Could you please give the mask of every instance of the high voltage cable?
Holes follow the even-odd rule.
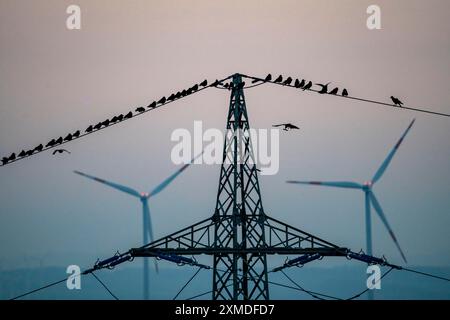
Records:
[[[197,275],[202,269],[200,266],[197,271],[195,273],[185,284],[179,291],[175,296],[173,299],[173,300],[177,300],[176,299],[181,293],[189,284]]]
[[[113,294],[109,288],[97,277],[93,271],[92,273],[91,273],[96,280],[103,286],[106,290],[115,300],[119,300],[117,296]]]
[[[371,289],[367,288],[361,292],[345,300],[353,300],[359,297],[365,293],[369,290]],[[383,274],[375,283],[377,283],[391,272],[394,268],[392,266],[388,271]]]

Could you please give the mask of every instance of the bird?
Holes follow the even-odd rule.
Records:
[[[12,161],[16,159],[16,154],[14,153],[12,153],[8,159],[10,160],[8,161]]]
[[[26,153],[27,156],[31,156],[34,152],[34,150],[28,150]]]
[[[303,88],[305,86],[306,82],[305,78],[304,80],[303,78],[302,81],[300,83],[299,88]]]
[[[317,83],[315,84],[322,87],[321,90],[318,91],[319,94],[324,94],[328,93],[328,86],[330,83],[329,81],[328,83],[324,85],[324,84]]]
[[[60,154],[64,152],[69,153],[67,154],[71,154],[71,152],[65,149],[55,149],[52,154],[54,155],[58,153]]]
[[[229,85],[230,87],[229,83],[226,83],[224,86],[224,88],[229,89]]]
[[[127,119],[132,118],[133,114],[131,111],[125,115],[124,118],[125,119]]]
[[[195,84],[192,88],[191,87],[192,91],[197,91],[198,89],[198,84]]]
[[[207,82],[208,83],[206,79],[200,83],[200,86],[204,86],[203,87],[207,86]]]
[[[23,150],[19,153],[18,157],[24,157],[26,154],[27,153]]]
[[[89,133],[93,131],[93,126],[91,125],[84,131],[87,133]]]
[[[72,134],[69,133],[64,139],[64,141],[71,141],[72,139]]]
[[[44,146],[41,144],[35,148],[34,151],[42,152],[40,151],[42,151]]]
[[[167,99],[167,100],[172,101],[175,99],[175,95],[172,93]]]
[[[335,88],[329,92],[329,94],[336,95],[338,92],[339,88],[337,87]]]
[[[403,104],[404,103],[397,98],[393,96],[390,97],[392,101],[396,106],[401,107]]]
[[[110,121],[111,120],[107,119],[101,123],[102,125],[106,127],[109,126],[110,122]]]
[[[148,105],[149,106],[147,107],[152,109],[156,107],[156,101],[153,101],[152,103]]]
[[[311,88],[312,86],[312,82],[310,81],[305,85],[303,87],[303,91],[304,91]]]
[[[93,128],[97,130],[99,130],[101,128],[102,124],[102,122],[100,122],[96,124]]]
[[[181,92],[178,91],[175,95],[175,99],[179,99],[181,96]]]
[[[5,165],[9,162],[9,159],[7,157],[3,157],[2,160],[2,164]]]
[[[285,85],[290,85],[292,83],[293,79],[290,77],[289,77],[282,83]]]
[[[277,83],[282,82],[283,78],[282,75],[278,75],[280,76],[276,79],[275,80],[274,82]]]
[[[190,88],[186,91],[186,95],[188,95],[192,94],[192,88]]]
[[[138,107],[137,109],[136,107],[136,111],[141,113],[142,112],[146,111],[144,110],[146,109],[142,107]]]
[[[266,82],[273,80],[272,79],[272,75],[269,73],[264,80]]]
[[[299,79],[296,79],[294,83],[295,88],[300,88],[300,83]]]
[[[114,123],[118,121],[118,117],[116,116],[112,116],[114,117],[110,119],[110,123]]]
[[[122,121],[124,117],[123,114],[119,114],[121,115],[117,116],[117,121]]]
[[[156,103],[160,104],[164,104],[166,102],[166,98],[164,96]]]
[[[78,138],[80,136],[80,132],[78,129],[74,134],[73,132],[73,137],[76,138]]]
[[[342,96],[347,97],[348,96],[348,92],[347,89],[344,88],[342,92]]]
[[[300,129],[300,128],[290,123],[287,123],[283,124],[273,125],[273,127],[279,127],[283,126],[284,127],[283,130],[285,131],[289,131],[291,129]]]
[[[56,144],[56,143],[55,139],[53,139],[47,143],[46,146],[46,147],[50,147]]]
[[[63,138],[61,137],[59,137],[55,142],[55,144],[61,144],[63,142]]]
[[[216,87],[220,84],[221,84],[219,80],[217,79],[210,85]],[[183,97],[185,94],[185,90],[183,90],[182,93]]]

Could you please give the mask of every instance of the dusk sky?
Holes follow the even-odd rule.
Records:
[[[390,102],[390,95],[399,97],[406,105],[450,114],[450,42],[449,1],[375,1],[353,0],[331,1],[233,1],[126,1],[50,1],[0,0],[0,157],[26,149],[138,107],[207,79],[211,81],[237,72],[262,77],[269,73],[301,78],[347,88],[352,96]],[[348,180],[362,183],[371,178],[413,118],[417,120],[385,174],[373,189],[411,265],[450,266],[450,118],[421,113],[266,84],[245,91],[251,127],[268,128],[277,123],[290,122],[299,125],[300,131],[280,132],[280,171],[277,175],[260,177],[264,209],[268,215],[339,245],[358,251],[365,248],[364,197],[361,191],[290,185],[285,180]],[[72,170],[79,170],[147,192],[180,167],[171,163],[171,133],[178,128],[193,130],[194,120],[202,120],[204,128],[225,129],[229,91],[211,88],[128,121],[65,145],[71,154],[54,156],[48,151],[0,168],[0,265],[3,270],[38,265],[90,265],[99,257],[106,257],[142,244],[141,208],[139,200],[78,176]],[[220,166],[195,165],[188,169],[163,192],[150,201],[155,237],[159,238],[210,216],[214,213]],[[402,260],[379,218],[372,212],[374,254],[400,264]],[[368,30],[366,7],[375,3],[381,7],[382,30]],[[75,3],[81,7],[81,30],[68,30],[66,7]],[[345,259],[331,262],[345,264]]]

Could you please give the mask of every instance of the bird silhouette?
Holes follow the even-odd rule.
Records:
[[[27,156],[31,156],[34,152],[34,150],[28,150],[26,153]]]
[[[188,95],[192,94],[192,90],[193,92],[192,88],[190,88],[186,91],[186,95]]]
[[[172,93],[167,99],[167,100],[172,101],[175,99],[175,95]]]
[[[93,131],[93,126],[91,125],[84,131],[87,133],[89,133]]]
[[[303,88],[305,86],[306,82],[305,78],[304,80],[303,78],[302,81],[300,83],[299,88]]]
[[[59,154],[63,154],[61,153],[65,152],[69,154],[71,154],[71,152],[65,149],[55,149],[52,154],[54,155],[58,153]]]
[[[179,99],[182,95],[181,92],[178,91],[175,95],[175,99]]]
[[[123,114],[119,114],[121,115],[117,116],[117,120],[120,121],[122,121],[124,117]]]
[[[290,123],[286,123],[284,124],[273,125],[273,127],[279,127],[283,126],[284,127],[283,129],[284,131],[288,131],[292,129],[298,129],[300,128]]]
[[[39,146],[35,147],[34,151],[36,151],[41,152],[42,151],[44,146],[41,144]]]
[[[24,157],[26,154],[27,153],[23,150],[19,153],[18,157]]]
[[[290,77],[289,77],[282,83],[285,85],[290,85],[292,83],[293,79]]]
[[[280,76],[274,80],[276,81],[273,82],[277,83],[282,82],[283,78],[282,75],[278,75]]]
[[[59,137],[55,142],[55,144],[61,144],[63,142],[63,138],[61,137]]]
[[[133,114],[131,111],[125,115],[124,118],[124,119],[128,119],[132,118]]]
[[[347,97],[348,96],[348,92],[347,89],[344,88],[342,92],[342,96]]]
[[[217,78],[212,84],[211,86],[217,87],[220,83],[221,84],[219,80]],[[185,91],[184,89],[182,92],[182,96],[184,91],[185,93]]]
[[[194,91],[197,91],[198,89],[198,85],[196,84],[191,88],[193,92]]]
[[[8,159],[10,161],[12,161],[16,159],[16,154],[14,153],[12,153]]]
[[[207,86],[207,82],[208,83],[206,79],[200,83],[200,86],[204,86],[203,87]]]
[[[305,85],[303,87],[303,91],[307,90],[311,88],[313,84],[312,85],[312,81],[310,81]]]
[[[55,139],[53,139],[47,143],[46,146],[46,147],[50,147],[56,144],[56,143]]]
[[[140,113],[145,111],[145,108],[143,107],[138,107],[137,109],[136,107],[136,112],[140,112]]]
[[[148,105],[149,106],[147,107],[152,109],[156,107],[156,101],[153,101],[152,103]]]
[[[229,83],[226,83],[224,86],[224,88],[229,89],[229,85],[230,87]]]
[[[9,159],[7,157],[3,157],[2,160],[2,164],[5,165],[9,162]]]
[[[266,82],[268,82],[272,80],[272,75],[269,73],[264,80]]]
[[[80,135],[80,130],[77,130],[74,134],[73,132],[73,137],[76,138],[78,138]]]
[[[328,83],[324,85],[324,84],[317,83],[315,84],[322,87],[321,90],[318,91],[319,94],[324,94],[328,93],[328,86],[330,83],[330,82]]]
[[[111,120],[107,119],[100,124],[106,127],[109,126],[110,122],[110,121]]]
[[[404,103],[397,98],[393,96],[390,97],[392,101],[396,106],[401,107],[403,104]]]
[[[295,88],[300,88],[300,83],[299,79],[296,79],[294,83]]]
[[[110,123],[116,123],[118,121],[118,117],[116,116],[112,116],[114,117],[110,119]]]
[[[102,122],[100,122],[96,124],[93,128],[97,130],[99,130],[101,128],[102,124]]]
[[[72,134],[69,133],[64,139],[64,141],[71,141],[72,139]]]
[[[163,97],[156,103],[160,104],[164,104],[166,102],[166,98],[164,97]]]
[[[329,92],[329,94],[336,95],[338,92],[339,88],[337,87],[335,88]]]

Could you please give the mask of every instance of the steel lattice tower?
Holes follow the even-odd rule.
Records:
[[[266,215],[263,208],[257,172],[252,149],[250,129],[244,94],[244,85],[240,73],[232,76],[231,93],[220,177],[215,211],[211,217],[194,224],[142,247],[131,249],[128,254],[132,257],[157,257],[163,255],[167,257],[192,256],[204,254],[213,256],[213,271],[212,300],[269,300],[269,294],[267,260],[268,256],[276,254],[291,255],[304,255],[319,254],[323,256],[345,256],[347,250]]]

